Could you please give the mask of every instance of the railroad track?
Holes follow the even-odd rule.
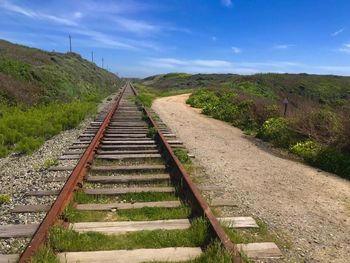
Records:
[[[255,219],[238,217],[226,218],[216,218],[199,191],[173,152],[173,148],[183,148],[182,142],[177,139],[175,135],[155,114],[134,103],[136,92],[131,84],[127,83],[122,89],[111,109],[98,117],[60,158],[65,165],[51,167],[50,170],[59,174],[54,177],[48,178],[48,182],[62,182],[62,190],[43,189],[26,193],[30,196],[44,197],[49,196],[53,197],[53,203],[15,206],[13,213],[47,213],[41,224],[21,224],[0,226],[0,238],[18,238],[29,237],[30,241],[22,254],[8,255],[0,255],[0,262],[27,262],[45,244],[52,247],[61,262],[135,262],[158,261],[186,261],[203,255],[206,246],[213,240],[217,240],[220,245],[232,253],[232,258],[237,262],[243,262],[239,251],[247,252],[248,256],[257,257],[261,256],[276,257],[280,255],[278,248],[273,243],[263,243],[244,245],[234,245],[224,231],[220,223],[224,223],[231,227],[256,227]],[[201,234],[205,227],[207,238],[200,239]]]

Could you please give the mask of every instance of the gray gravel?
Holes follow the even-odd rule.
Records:
[[[77,128],[65,131],[47,140],[41,148],[29,156],[20,156],[13,154],[5,158],[0,159],[0,179],[1,187],[0,194],[8,194],[11,198],[10,203],[1,204],[0,215],[0,225],[13,224],[19,224],[40,223],[47,213],[27,213],[15,214],[11,212],[15,205],[44,204],[50,204],[55,200],[55,196],[35,197],[26,195],[27,191],[44,190],[54,190],[59,189],[63,186],[63,182],[53,182],[47,183],[45,179],[57,177],[69,176],[70,171],[48,171],[44,164],[49,160],[56,160],[61,156],[63,152],[68,151],[68,147],[74,142],[78,140],[79,135],[88,127],[93,118],[88,116]],[[0,239],[0,254],[16,253],[20,253],[30,239],[24,238],[8,239]],[[98,116],[104,115],[106,111],[110,108],[113,101],[104,100],[99,107],[100,112]],[[78,160],[59,160],[58,166],[75,166]]]

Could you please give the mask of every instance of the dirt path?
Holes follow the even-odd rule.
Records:
[[[256,142],[247,139],[242,131],[223,122],[207,117],[185,104],[188,94],[157,99],[153,104],[153,108],[161,118],[178,136],[199,162],[209,176],[208,183],[222,186],[224,190],[218,196],[234,200],[243,213],[248,213],[259,217],[279,233],[284,233],[291,238],[293,245],[292,250],[286,253],[286,258],[294,257],[288,262],[320,262],[349,262],[350,254],[350,182],[330,174],[302,164],[297,162],[280,158],[256,146]]]

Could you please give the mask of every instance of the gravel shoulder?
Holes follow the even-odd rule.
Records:
[[[0,204],[0,225],[15,224],[23,224],[40,223],[47,213],[11,213],[12,209],[17,205],[50,204],[55,200],[56,196],[32,197],[26,196],[27,191],[46,190],[58,190],[62,188],[64,184],[63,182],[54,182],[48,183],[45,179],[56,177],[69,176],[69,171],[58,172],[48,171],[47,163],[58,159],[79,136],[89,125],[94,118],[90,115],[74,129],[64,131],[57,135],[46,141],[43,146],[31,155],[20,155],[12,154],[5,158],[0,158],[0,194],[8,194],[12,200],[8,203]],[[20,239],[14,238],[0,239],[0,254],[16,253],[20,253],[30,239],[26,238]],[[111,107],[113,101],[108,101],[107,98],[98,106],[98,114],[102,114]],[[57,164],[63,166],[76,165],[78,160],[63,160]],[[117,94],[113,94],[108,97],[115,97]]]
[[[238,208],[234,212],[240,215],[252,215],[260,218],[280,235],[288,236],[292,243],[292,248],[284,253],[283,262],[349,262],[350,254],[350,182],[346,180],[295,161],[282,158],[258,146],[260,142],[248,138],[238,129],[226,123],[202,115],[198,109],[194,109],[184,103],[190,94],[174,96],[157,99],[153,104],[153,108],[164,122],[176,133],[203,168],[207,174],[205,184],[221,186],[224,191],[216,193],[216,197],[234,200]]]

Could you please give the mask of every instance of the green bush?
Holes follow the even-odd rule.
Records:
[[[264,122],[257,135],[258,138],[265,140],[270,142],[276,146],[287,148],[291,145],[295,144],[298,139],[295,133],[290,130],[286,119],[279,117],[275,118],[271,118]]]
[[[31,80],[32,78],[31,71],[31,67],[29,64],[23,63],[22,62],[11,59],[7,59],[1,58],[0,61],[0,72],[2,72],[15,78],[19,80]]]
[[[346,178],[350,179],[350,156],[342,153],[337,150],[318,143],[311,140],[308,140],[304,142],[299,142],[290,148],[291,152],[301,157],[306,161],[312,165],[319,168],[329,172],[335,173]]]
[[[219,98],[216,96],[214,92],[205,89],[201,89],[192,93],[188,99],[187,99],[186,103],[191,105],[193,107],[198,108],[202,108],[206,106],[215,105],[219,102]]]
[[[306,160],[310,161],[315,160],[322,150],[322,146],[319,144],[311,140],[308,140],[304,142],[300,142],[290,147],[290,151],[295,154],[301,157]]]
[[[8,106],[0,105],[2,115],[0,118],[0,157],[4,157],[11,152],[26,153],[31,153],[42,145],[45,140],[57,134],[63,130],[74,128],[84,119],[86,115],[96,112],[96,102],[76,101],[67,103],[59,103],[32,107],[26,110],[13,106]]]

